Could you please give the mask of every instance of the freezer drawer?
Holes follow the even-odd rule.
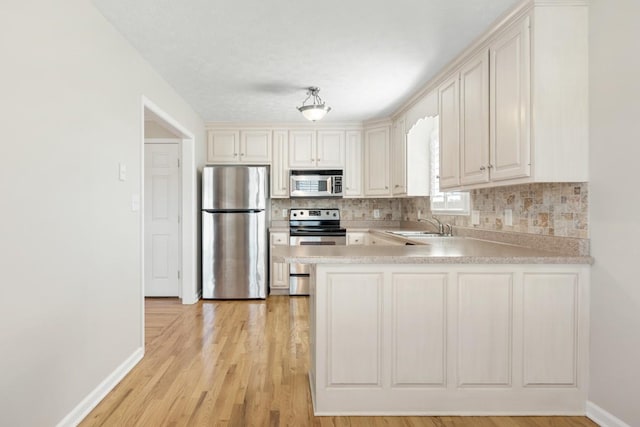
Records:
[[[267,294],[268,275],[266,211],[256,211],[254,212],[202,212],[202,283],[203,299],[265,299]]]

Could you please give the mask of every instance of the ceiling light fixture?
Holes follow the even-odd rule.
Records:
[[[297,108],[302,114],[305,118],[311,121],[316,121],[322,119],[331,109],[330,107],[326,106],[318,94],[320,89],[316,87],[309,87],[307,91],[307,98],[303,102],[302,106]],[[312,104],[306,105],[305,104],[312,98]]]

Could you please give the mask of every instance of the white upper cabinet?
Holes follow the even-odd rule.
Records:
[[[463,66],[460,72],[460,114],[461,184],[485,183],[489,181],[489,77],[489,64],[487,50],[482,51]]]
[[[289,164],[290,168],[310,168],[316,166],[316,131],[289,131]]]
[[[345,131],[317,131],[316,163],[318,167],[325,168],[343,168],[345,164]]]
[[[391,157],[392,161],[391,165],[392,181],[392,194],[395,196],[402,196],[407,194],[407,141],[404,118],[400,118],[393,123],[392,128]]]
[[[490,47],[490,114],[492,118],[490,122],[489,172],[491,180],[502,180],[530,176],[530,170],[530,66],[530,54],[529,17],[525,17],[521,22],[514,25],[494,41]]]
[[[365,130],[364,159],[364,182],[365,186],[364,191],[365,196],[371,196],[386,197],[391,196],[390,181],[390,157],[389,126],[382,126]]]
[[[344,177],[344,197],[363,197],[363,160],[362,131],[346,131],[346,147]]]
[[[304,131],[291,131],[289,135],[289,164],[290,168],[322,168],[326,169],[331,168],[343,169],[345,162],[345,131]]]
[[[269,163],[271,161],[272,135],[272,130],[242,130],[240,133],[240,160],[242,163],[261,164]]]
[[[270,130],[249,130],[245,131],[229,130],[211,130],[208,132],[207,159],[208,163],[266,164],[271,163],[271,149],[272,143]]]
[[[273,134],[273,158],[271,170],[271,198],[289,198],[289,180],[288,157],[288,130],[276,130]]]
[[[460,114],[459,101],[459,73],[457,72],[442,83],[438,89],[439,107],[439,134],[440,154],[439,185],[441,189],[458,186],[460,183],[460,131],[459,118]]]
[[[207,163],[235,163],[239,161],[239,149],[240,131],[208,131],[207,156]]]
[[[495,28],[472,50],[471,56],[459,60],[460,65],[439,86],[440,138],[440,187],[449,191],[537,182],[588,182],[588,17],[586,4],[560,1],[553,4],[535,1],[520,7],[507,22]]]

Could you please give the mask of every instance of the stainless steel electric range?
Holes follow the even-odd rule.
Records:
[[[290,246],[309,245],[346,245],[346,229],[340,227],[340,214],[339,209],[291,209],[289,216]],[[305,264],[290,264],[290,295],[309,295],[309,265]]]

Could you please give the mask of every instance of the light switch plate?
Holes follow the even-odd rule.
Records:
[[[373,212],[373,217],[376,219],[380,218],[380,210],[378,209],[374,209]]]
[[[480,218],[479,211],[477,210],[472,210],[471,221],[472,225],[479,225],[480,223]]]
[[[132,194],[131,201],[131,210],[134,212],[136,212],[140,210],[140,195],[138,194]]]
[[[513,224],[513,220],[512,209],[505,209],[504,212],[504,222],[505,226],[512,226]]]

